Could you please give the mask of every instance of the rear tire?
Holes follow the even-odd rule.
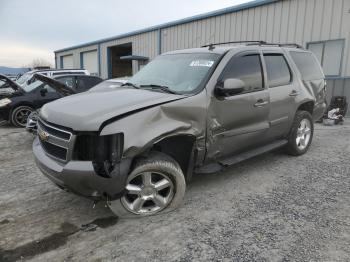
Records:
[[[28,116],[35,110],[32,107],[28,106],[18,106],[12,110],[10,117],[10,123],[17,127],[25,127],[26,125]]]
[[[153,152],[145,159],[141,159],[137,161],[132,171],[127,178],[126,189],[128,192],[120,199],[112,201],[108,201],[108,205],[113,213],[118,217],[129,218],[134,218],[158,214],[160,212],[164,213],[176,209],[182,202],[185,194],[186,186],[185,177],[178,163],[168,155],[158,152]]]
[[[298,156],[303,154],[307,152],[311,144],[313,136],[314,128],[313,121],[312,117],[310,113],[306,111],[297,111],[289,134],[288,143],[286,148],[288,153],[291,155]]]

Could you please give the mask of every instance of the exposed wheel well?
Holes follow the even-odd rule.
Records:
[[[193,147],[196,140],[195,136],[189,135],[176,135],[178,136],[173,136],[165,138],[152,146],[151,150],[156,151],[162,152],[170,156],[177,161],[181,168],[186,178],[187,174],[188,176],[189,166],[194,163],[191,163],[192,157]]]
[[[302,104],[298,107],[297,111],[306,111],[310,113],[312,116],[314,107],[314,103],[313,101],[309,101],[307,102],[306,102]]]

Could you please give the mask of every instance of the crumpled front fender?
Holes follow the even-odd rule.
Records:
[[[176,135],[193,135],[200,141],[199,146],[205,147],[206,106],[206,91],[204,90],[196,95],[167,103],[140,111],[120,119],[104,127],[101,131],[100,135],[108,135],[118,133],[124,133],[124,144],[123,157],[134,157],[164,138]]]

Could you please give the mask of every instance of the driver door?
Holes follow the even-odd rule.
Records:
[[[60,98],[63,96],[60,94],[54,89],[48,85],[47,84],[42,87],[38,89],[36,96],[37,96],[36,102],[35,104],[37,108],[39,108],[43,106],[45,104]]]
[[[216,159],[224,158],[231,155],[265,143],[266,142],[269,128],[268,119],[270,107],[269,93],[264,84],[264,76],[262,66],[262,59],[259,52],[244,52],[233,56],[228,63],[218,79],[218,85],[221,86],[226,79],[238,79],[244,82],[244,88],[242,92],[231,96],[221,97],[213,96],[209,110],[209,122],[212,122],[209,126],[209,140],[213,140],[208,149],[208,157]]]

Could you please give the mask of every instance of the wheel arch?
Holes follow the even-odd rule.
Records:
[[[141,157],[147,157],[148,154],[153,151],[161,152],[169,156],[175,160],[180,166],[182,171],[185,176],[186,180],[191,180],[194,165],[196,152],[196,148],[195,148],[197,137],[191,134],[181,133],[167,136],[157,140],[152,143],[146,148],[138,155],[134,157],[134,162]]]
[[[313,114],[313,113],[315,102],[311,100],[307,101],[304,101],[298,106],[297,111],[306,111],[310,113],[312,116]]]

